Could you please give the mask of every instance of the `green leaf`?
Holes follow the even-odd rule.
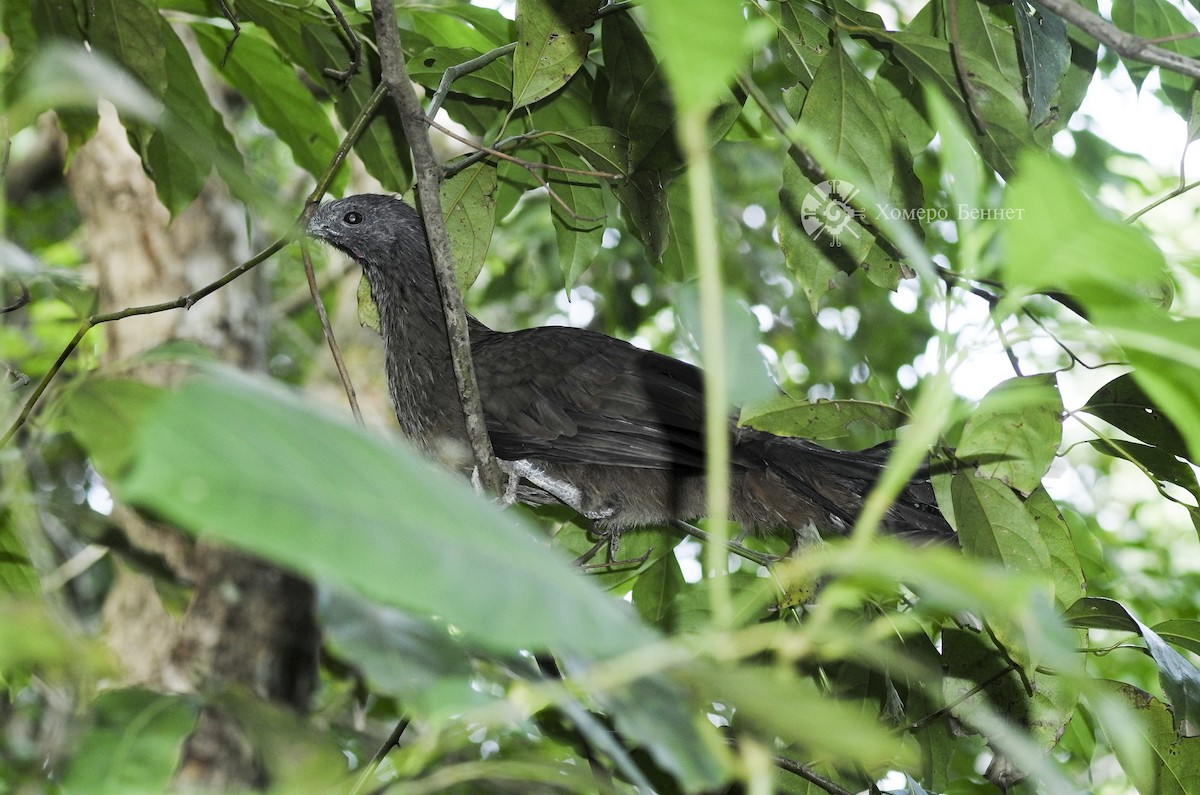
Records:
[[[1126,373],[1105,384],[1089,398],[1082,409],[1130,435],[1172,456],[1186,457],[1188,453],[1186,443],[1178,428],[1149,397],[1131,372]]]
[[[166,49],[168,82],[164,98],[166,114],[162,128],[153,132],[143,152],[149,174],[154,181],[158,197],[173,215],[183,210],[198,194],[208,180],[215,165],[226,184],[243,200],[251,204],[260,198],[260,188],[246,176],[243,159],[221,117],[213,107],[194,68],[190,55],[166,19],[156,14],[157,38]]]
[[[109,55],[127,69],[156,97],[165,98],[169,82],[167,72],[169,52],[160,37],[162,18],[153,4],[147,0],[97,0],[89,5],[89,40],[94,48]]]
[[[565,649],[590,657],[605,657],[636,647],[653,637],[623,606],[600,593],[546,548],[510,513],[504,513],[474,494],[466,483],[434,469],[410,449],[324,415],[291,395],[242,378],[224,375],[198,379],[162,401],[145,421],[134,441],[134,464],[114,485],[121,497],[189,529],[243,548],[310,576],[349,588],[382,602],[426,615],[440,615],[469,639],[496,650]]]
[[[554,134],[563,140],[574,152],[582,157],[591,165],[593,170],[608,171],[624,177],[629,169],[629,156],[628,139],[612,127],[594,126],[556,131]]]
[[[967,422],[955,455],[962,461],[975,465],[981,476],[997,479],[1024,495],[1032,492],[1039,484],[1054,458],[1061,440],[1063,407],[1054,376],[1050,374],[1015,378],[1004,381],[989,392]]]
[[[551,198],[550,206],[558,247],[558,259],[568,291],[582,274],[591,265],[600,249],[606,221],[603,187],[597,178],[559,172],[546,172],[549,188],[559,199]],[[549,165],[587,171],[587,165],[582,158],[567,150],[552,146],[545,149],[545,162]]]
[[[892,432],[910,420],[905,412],[885,404],[851,400],[820,400],[812,402],[781,394],[759,403],[744,406],[738,423],[781,436],[799,437],[817,441],[844,438],[850,436],[849,427],[858,422],[879,431]]]
[[[137,689],[103,691],[92,703],[93,724],[84,736],[81,745],[72,758],[62,788],[68,792],[111,793],[116,794],[162,792],[168,788],[181,757],[182,743],[194,730],[199,706],[190,698]]]
[[[822,60],[810,87],[798,121],[830,144],[829,150],[836,162],[828,165],[830,175],[842,176],[847,168],[870,178],[875,194],[881,198],[894,199],[894,153],[897,149],[892,137],[885,110],[875,95],[870,83],[864,78],[842,47],[834,47],[831,53]]]
[[[125,471],[134,455],[128,443],[147,416],[168,393],[163,389],[132,379],[91,378],[84,381],[68,392],[64,402],[64,419],[69,430],[87,452],[96,470],[106,478],[115,478]]]
[[[1084,577],[1079,559],[1067,525],[1057,506],[1044,488],[1039,486],[1026,500],[1025,507],[1038,529],[1038,533],[1049,553],[1051,566],[1050,572],[1054,581],[1056,602],[1062,609],[1072,604],[1084,595],[1085,587]]]
[[[632,602],[643,620],[665,632],[672,632],[675,628],[677,608],[674,601],[684,584],[684,579],[678,562],[674,555],[664,555],[638,576],[632,591]]]
[[[992,64],[974,52],[964,51],[962,56],[975,91],[975,106],[987,128],[975,136],[990,166],[1007,178],[1016,173],[1018,156],[1023,149],[1036,146],[1029,124],[1026,105],[1019,89],[1011,84]],[[915,81],[938,89],[957,111],[965,127],[974,130],[975,126],[964,100],[948,42],[939,38],[908,32],[872,31],[869,35],[892,46],[894,57],[910,71]]]
[[[495,222],[497,176],[495,167],[488,163],[479,163],[465,169],[442,183],[440,193],[442,207],[459,285],[464,290],[472,285],[482,268],[490,244]]]
[[[806,87],[810,86],[821,62],[830,51],[832,32],[829,26],[806,5],[796,0],[784,0],[779,3],[780,13],[778,36],[778,48],[785,67]]]
[[[349,56],[337,22],[324,11],[317,17],[311,4],[302,0],[237,0],[239,16],[260,26],[269,33],[285,57],[306,71],[315,83],[330,85],[336,114],[343,127],[349,127],[357,117],[374,90],[374,80],[378,73],[377,57],[370,48],[364,48],[362,68],[342,86],[323,74],[325,68],[340,70],[348,66]],[[368,171],[388,189],[400,193],[406,190],[411,180],[407,147],[404,143],[401,124],[391,103],[384,103],[383,109],[363,133],[355,147]]]
[[[1172,707],[1175,728],[1180,736],[1194,736],[1200,728],[1200,671],[1153,630],[1144,624],[1125,606],[1114,600],[1097,597],[1086,597],[1076,602],[1066,611],[1065,618],[1075,627],[1113,629],[1135,632],[1141,636],[1158,668],[1161,685]]]
[[[763,742],[777,737],[786,745],[794,745],[805,757],[825,759],[877,769],[885,765],[898,765],[902,768],[912,762],[911,747],[903,744],[898,736],[887,728],[873,715],[823,693],[812,681],[787,674],[786,669],[746,665],[736,666],[694,662],[680,673],[702,697],[734,707],[734,727],[755,733]],[[845,737],[854,737],[854,743],[843,742]]]
[[[191,27],[204,54],[222,76],[253,105],[259,120],[289,148],[296,163],[318,179],[326,170],[340,142],[324,108],[315,100],[311,91],[300,81],[292,64],[285,60],[258,27],[246,25],[226,59],[228,32],[213,25],[196,22]],[[336,194],[341,191],[346,175],[342,171],[331,188]]]
[[[438,46],[426,49],[407,60],[408,75],[416,82],[430,89],[437,89],[447,69],[477,57],[483,54],[473,49]],[[485,98],[497,100],[507,103],[511,101],[512,72],[503,59],[498,59],[482,67],[457,78],[452,85],[451,93],[460,93],[476,98]]]
[[[1180,738],[1173,726],[1173,720],[1178,715],[1161,702],[1138,688],[1122,683],[1115,683],[1116,687],[1132,711],[1132,725],[1141,734],[1145,747],[1152,756],[1147,770],[1143,770],[1130,756],[1126,746],[1118,746],[1114,748],[1121,763],[1140,792],[1168,795],[1191,795],[1196,792],[1195,782],[1200,779],[1200,737]]]
[[[516,18],[517,48],[514,54],[512,81],[513,108],[517,109],[533,103],[555,92],[568,82],[585,62],[593,36],[587,30],[595,21],[601,0],[519,0]]]
[[[1175,6],[1163,0],[1136,0],[1136,2],[1115,3],[1112,8],[1112,22],[1124,31],[1142,39],[1154,41],[1158,46],[1189,58],[1200,57],[1200,43],[1196,39],[1196,26]],[[1164,94],[1182,118],[1187,119],[1189,115],[1191,96],[1195,88],[1195,79],[1161,68],[1159,74]],[[1154,67],[1134,57],[1122,57],[1122,62],[1138,89]]]
[[[1061,18],[1033,6],[1014,4],[1017,33],[1025,67],[1027,93],[1030,99],[1030,123],[1036,128],[1047,124],[1054,120],[1057,110],[1053,107],[1061,88],[1061,84],[1069,69],[1071,56],[1071,44],[1067,34],[1067,27]]]
[[[951,488],[956,523],[963,549],[974,556],[999,561],[1010,571],[1043,575],[1051,568],[1050,554],[1035,522],[1023,503],[1008,486],[996,480],[980,477],[971,472],[961,471],[953,476]]]

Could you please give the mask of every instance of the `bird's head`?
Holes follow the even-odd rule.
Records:
[[[329,202],[317,208],[310,217],[306,229],[306,233],[331,245],[346,253],[364,268],[383,267],[390,263],[402,262],[428,250],[421,218],[416,210],[398,198],[376,194],[360,194]]]

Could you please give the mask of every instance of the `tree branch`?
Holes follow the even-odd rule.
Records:
[[[1149,41],[1121,29],[1072,0],[1028,0],[1033,5],[1058,16],[1110,48],[1123,57],[1153,65],[1196,79],[1200,79],[1200,61],[1179,54],[1154,45]]]
[[[488,494],[499,495],[502,489],[502,477],[486,430],[475,372],[470,356],[470,343],[464,304],[457,284],[440,202],[441,169],[429,141],[425,114],[407,77],[403,51],[400,44],[393,4],[384,0],[372,0],[371,4],[381,64],[382,82],[399,112],[412,154],[420,206],[430,247],[447,327],[452,361],[462,401],[466,430],[481,481]]]

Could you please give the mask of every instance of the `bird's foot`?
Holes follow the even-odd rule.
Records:
[[[574,564],[583,570],[591,572],[608,571],[619,568],[628,567],[636,568],[646,561],[653,549],[649,549],[641,555],[635,558],[617,559],[619,545],[620,531],[613,528],[600,529],[593,526],[593,530],[599,538],[592,547],[574,560]],[[589,563],[606,545],[608,549],[608,561],[599,563]]]

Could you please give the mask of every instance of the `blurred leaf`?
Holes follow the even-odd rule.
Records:
[[[1140,622],[1127,607],[1113,600],[1099,597],[1086,597],[1073,604],[1064,616],[1072,626],[1087,628],[1097,628],[1136,632],[1142,637],[1159,670],[1160,682],[1171,705],[1176,733],[1182,737],[1194,737],[1200,729],[1200,670],[1167,643],[1153,630]]]
[[[166,95],[169,82],[167,74],[168,50],[159,36],[161,17],[154,5],[146,0],[96,0],[89,4],[89,40],[94,48],[109,55],[132,73],[152,95],[162,98]]]
[[[460,287],[464,290],[472,285],[481,270],[490,244],[495,221],[495,193],[497,185],[496,169],[490,163],[477,163],[442,182],[440,193],[446,228],[451,244],[451,250]]]
[[[1082,409],[1136,438],[1172,456],[1187,457],[1187,444],[1178,428],[1153,402],[1131,373],[1126,373],[1105,384],[1089,398]]]
[[[904,425],[910,419],[906,413],[890,405],[852,400],[800,400],[785,394],[778,394],[766,400],[742,408],[739,424],[783,436],[798,437],[817,441],[850,437],[850,425],[861,423],[878,431],[891,432]]]
[[[321,414],[294,396],[246,379],[225,375],[198,379],[161,402],[142,425],[134,442],[134,465],[116,484],[123,499],[160,514],[186,528],[205,533],[322,580],[348,587],[387,604],[445,618],[472,640],[496,650],[567,649],[591,657],[606,657],[635,647],[654,637],[623,606],[602,595],[540,544],[512,513],[503,513],[473,493],[465,483],[436,470],[405,446],[384,440]]]
[[[337,655],[361,671],[374,692],[396,696],[425,714],[429,714],[429,706],[423,698],[439,682],[458,679],[466,690],[473,671],[463,645],[450,635],[447,628],[431,621],[424,621],[394,608],[378,605],[336,590],[321,588],[318,609],[325,640]]]
[[[1110,305],[1125,310],[1140,297],[1153,304],[1161,301],[1166,284],[1166,262],[1160,249],[1141,229],[1129,225],[1101,210],[1078,188],[1075,175],[1060,160],[1030,152],[1021,158],[1019,172],[1005,187],[1005,207],[1019,213],[1019,223],[1006,223],[1002,228],[1005,280],[1010,287],[1023,287],[1032,291],[1061,290],[1085,302],[1093,309]]]
[[[656,36],[656,48],[661,54],[676,104],[681,110],[706,112],[716,105],[738,71],[744,67],[749,57],[749,46],[767,35],[766,21],[752,14],[749,20],[742,14],[740,5],[723,0],[692,0],[687,3],[652,3],[643,8]]]
[[[1152,629],[1166,641],[1196,654],[1200,654],[1200,620],[1192,619],[1171,619],[1155,625]]]
[[[955,454],[959,460],[975,465],[981,476],[997,479],[1023,494],[1028,494],[1037,488],[1054,458],[1062,437],[1062,404],[1054,374],[1010,378],[989,391],[967,422]]]
[[[92,703],[93,723],[84,736],[81,745],[72,758],[63,783],[65,792],[111,793],[118,794],[166,791],[180,760],[182,745],[196,725],[198,706],[191,698],[137,689],[103,691]]]
[[[168,394],[164,389],[136,380],[115,378],[89,378],[69,391],[64,400],[64,417],[67,427],[87,452],[97,471],[106,478],[115,478],[125,471],[133,459],[134,451],[128,443],[146,417]]]
[[[587,30],[595,21],[601,0],[521,0],[517,6],[516,24],[517,32],[517,48],[514,54],[512,81],[513,108],[517,109],[533,103],[556,91],[569,81],[585,61],[593,36]]]
[[[888,765],[911,764],[914,749],[872,715],[861,711],[855,705],[835,699],[823,693],[809,680],[789,675],[784,670],[747,665],[736,666],[697,662],[679,672],[702,698],[732,706],[735,710],[734,726],[742,731],[750,731],[768,745],[778,738],[785,746],[795,746],[791,753],[799,753],[808,758],[828,759],[838,764],[861,765],[869,770],[887,769]],[[854,743],[843,742],[845,737],[854,737]]]

